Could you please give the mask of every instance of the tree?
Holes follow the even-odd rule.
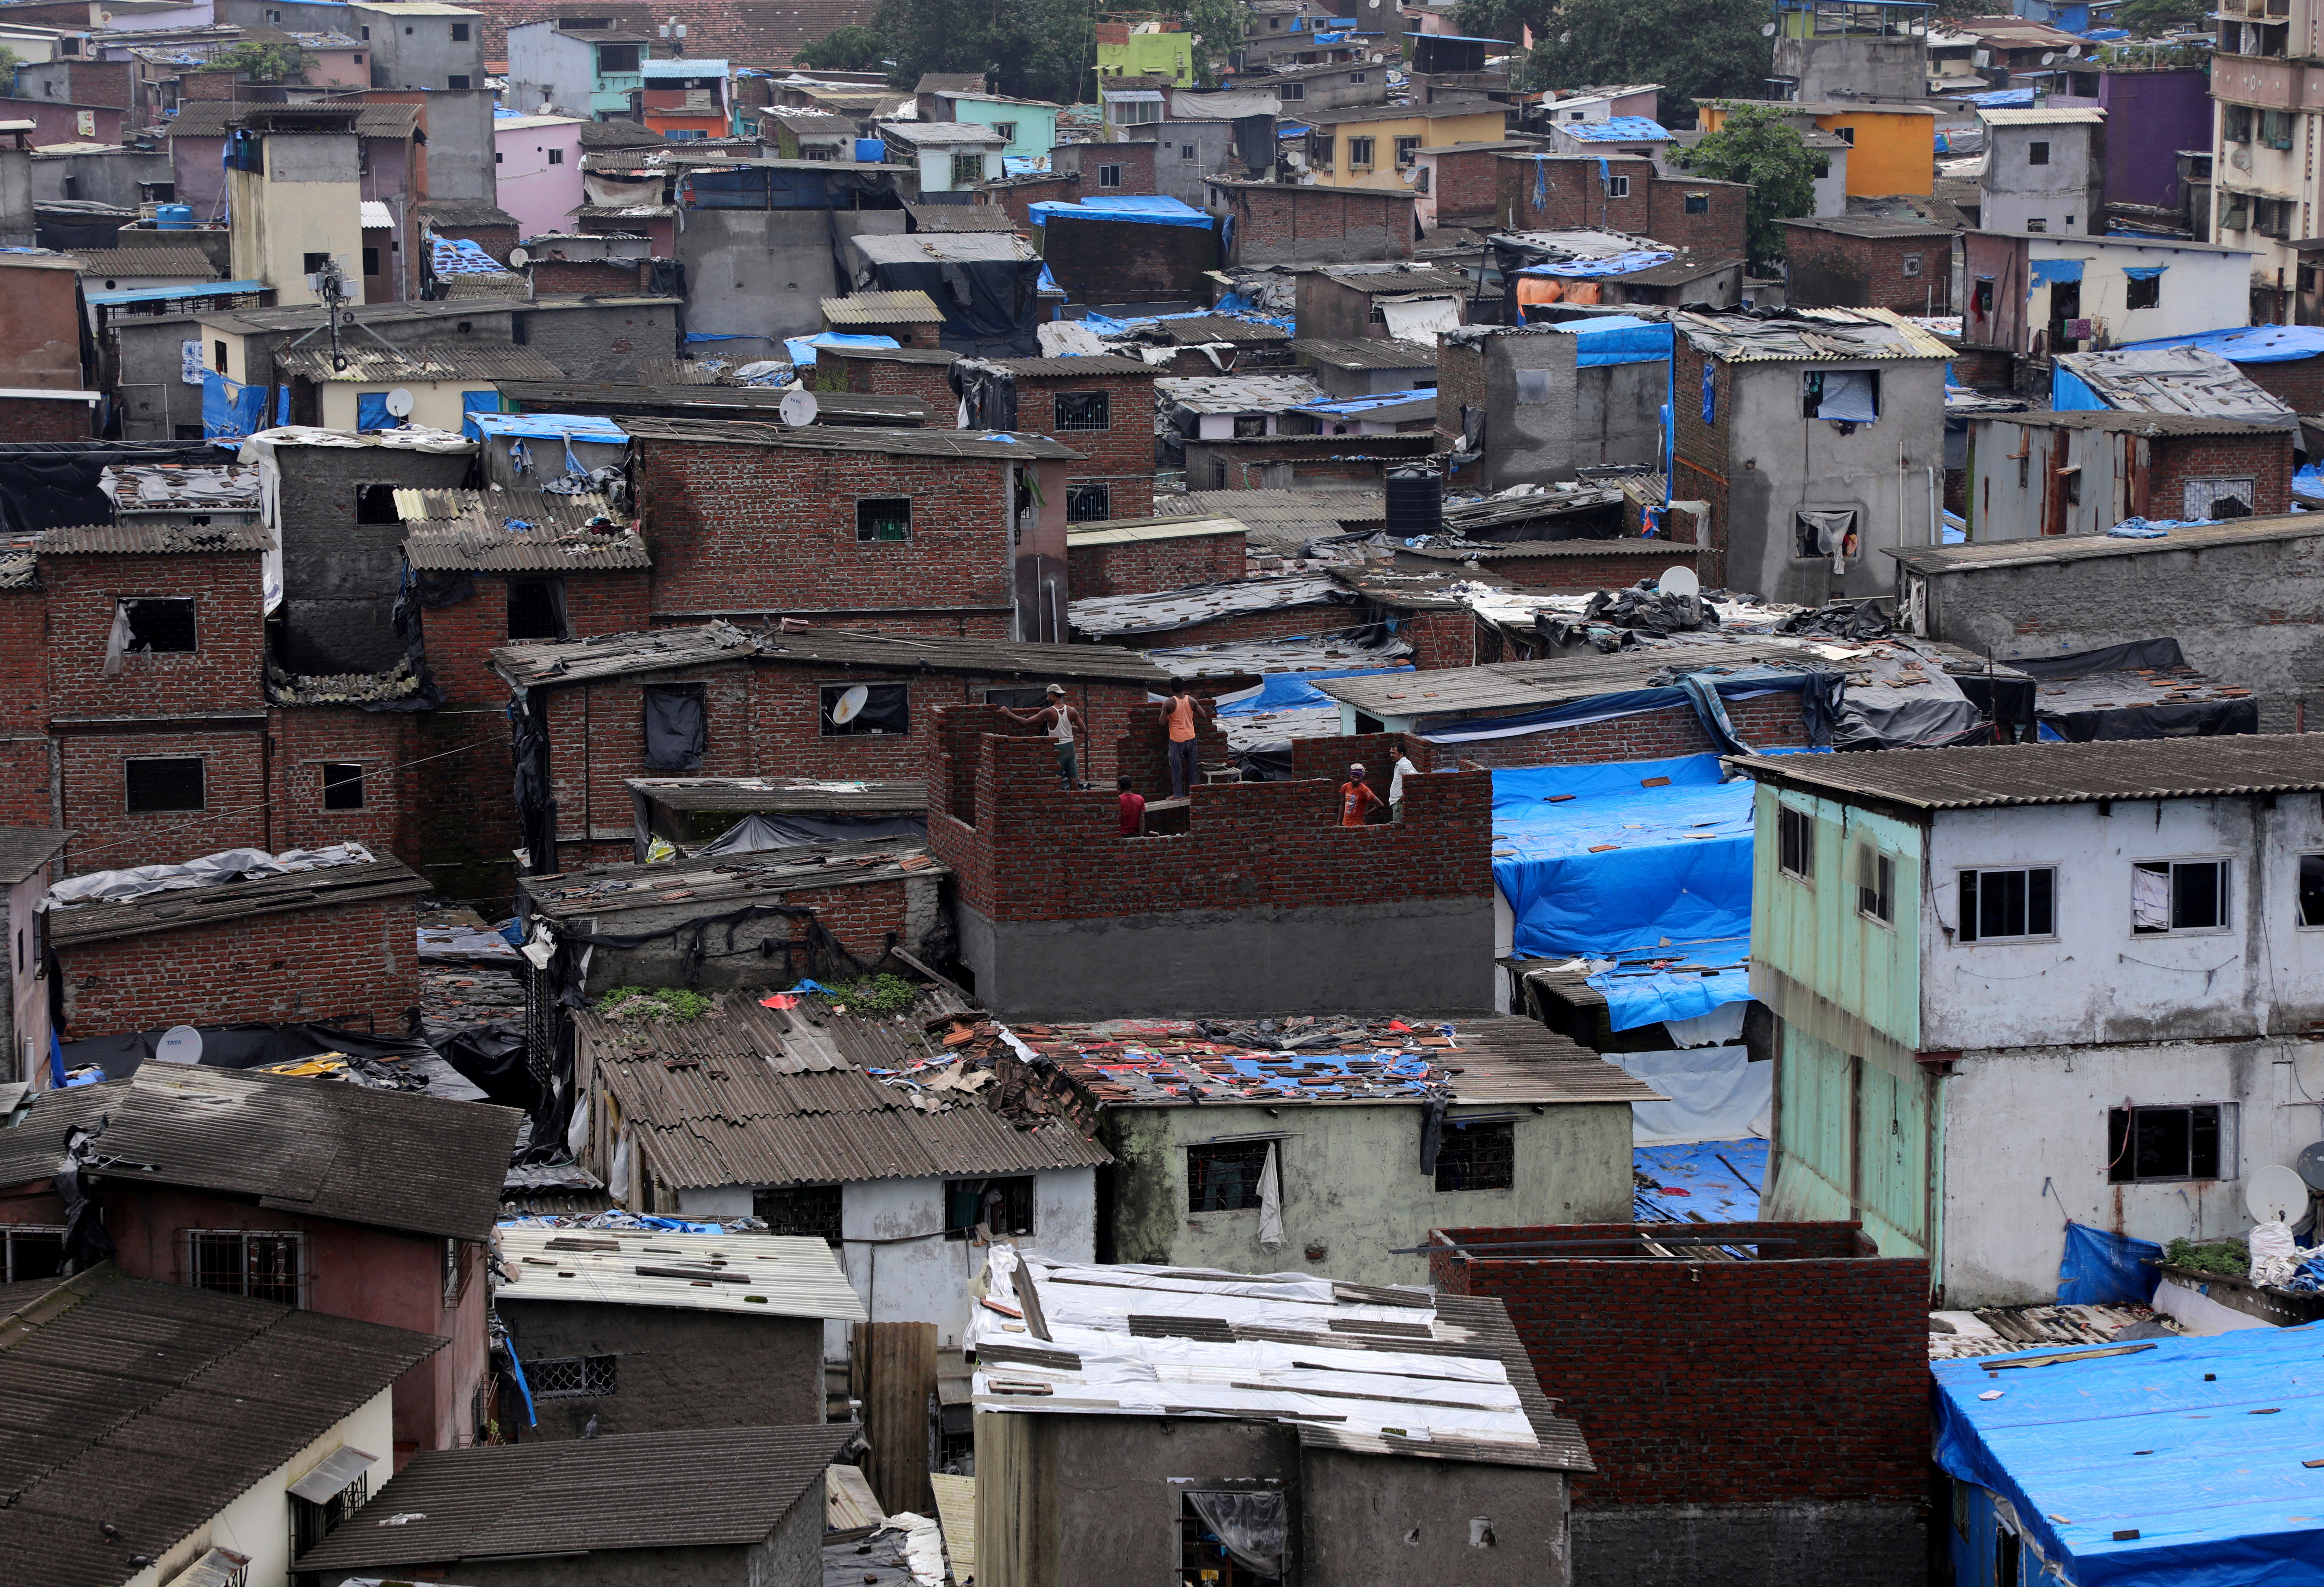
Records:
[[[1094,66],[1094,0],[881,0],[867,28],[881,41],[891,86],[908,89],[928,72],[983,74],[1000,94],[1073,103],[1084,97],[1084,86]]]
[[[1240,0],[1192,0],[1187,12],[1188,27],[1193,35],[1196,73],[1204,87],[1214,87],[1233,54],[1241,48],[1249,12]]]
[[[2127,29],[2135,38],[2156,38],[2182,28],[2200,25],[2209,8],[2199,0],[2127,0],[2112,14],[2114,25]]]
[[[852,72],[869,72],[886,69],[885,46],[881,36],[871,28],[851,24],[840,26],[820,40],[794,53],[795,63],[814,69]]]
[[[317,63],[315,59],[294,43],[246,41],[212,58],[207,69],[232,71],[258,82],[275,82],[301,76]]]
[[[1813,214],[1815,159],[1778,109],[1756,106],[1731,106],[1720,129],[1703,137],[1684,155],[1685,169],[1702,177],[1746,184],[1747,251],[1754,264],[1770,264],[1784,258],[1786,236],[1781,220]]]
[[[1764,92],[1772,60],[1772,43],[1760,32],[1769,15],[1764,0],[1562,0],[1533,24],[1537,40],[1532,60],[1533,81],[1540,87],[1563,88],[1655,82],[1665,85],[1662,101],[1665,120],[1691,120],[1694,100],[1720,97],[1755,97]],[[1507,4],[1521,13],[1524,0],[1470,0],[1474,5]]]

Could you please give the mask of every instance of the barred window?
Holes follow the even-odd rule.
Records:
[[[1110,516],[1110,488],[1103,483],[1068,484],[1066,496],[1066,516],[1068,522],[1102,521]]]
[[[1514,1123],[1506,1121],[1464,1124],[1455,1119],[1446,1121],[1435,1164],[1435,1189],[1441,1192],[1514,1188]]]
[[[132,814],[196,810],[205,808],[204,762],[200,756],[134,758],[124,761],[125,809]]]
[[[1030,1236],[1034,1232],[1035,1180],[1028,1176],[946,1182],[945,1192],[945,1239],[966,1239],[980,1223],[988,1226],[993,1234],[1007,1237]]]
[[[1110,429],[1110,411],[1108,392],[1085,392],[1058,393],[1055,399],[1055,427],[1061,431],[1099,431]]]
[[[618,1392],[618,1355],[598,1355],[576,1358],[547,1358],[526,1364],[525,1378],[536,1399],[607,1397]]]
[[[821,1239],[836,1247],[842,1242],[842,1187],[836,1185],[788,1186],[760,1189],[753,1194],[753,1214],[768,1224],[770,1234]]]
[[[1187,1178],[1190,1211],[1199,1213],[1251,1209],[1260,1205],[1260,1189],[1269,1149],[1277,1143],[1269,1139],[1192,1146],[1187,1149]]]
[[[303,1262],[303,1236],[294,1232],[186,1230],[185,1270],[189,1286],[251,1298],[301,1306],[308,1276]]]
[[[0,1229],[0,1281],[14,1283],[57,1277],[63,1263],[63,1228],[51,1226],[14,1225]]]

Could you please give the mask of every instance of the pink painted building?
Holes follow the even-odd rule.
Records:
[[[498,206],[519,220],[519,236],[561,233],[576,229],[571,212],[584,202],[580,118],[553,115],[499,115],[494,123]]]

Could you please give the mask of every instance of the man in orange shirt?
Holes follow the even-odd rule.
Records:
[[[1341,786],[1341,826],[1360,826],[1367,824],[1370,810],[1383,803],[1379,795],[1368,786],[1366,768],[1360,763],[1352,763],[1349,769],[1349,780]]]
[[[1216,708],[1209,699],[1192,696],[1184,678],[1173,682],[1170,700],[1166,706],[1165,721],[1167,731],[1168,773],[1174,798],[1187,798],[1190,787],[1199,776],[1197,736],[1197,715],[1215,720]]]

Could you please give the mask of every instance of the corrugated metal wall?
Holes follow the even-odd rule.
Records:
[[[1935,1080],[1923,1075],[1899,1076],[1790,1026],[1785,1028],[1779,1057],[1775,1187],[1766,1216],[1791,1219],[1860,1219],[1885,1255],[1932,1255],[1930,1219],[1934,1193],[1932,1173],[1936,1153]]]

